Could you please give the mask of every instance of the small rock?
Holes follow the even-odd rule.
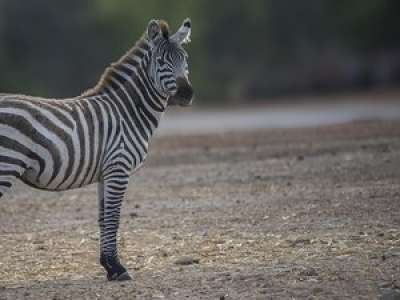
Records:
[[[160,253],[162,257],[168,257],[168,252],[162,249],[161,251],[160,249]]]
[[[220,300],[225,300],[227,295],[223,293],[221,293],[217,295],[217,298]]]
[[[392,285],[392,282],[385,282],[380,284],[379,283],[379,288],[383,289],[387,289],[392,287],[393,283]]]
[[[313,294],[316,295],[314,294],[319,294],[323,292],[324,290],[320,287],[315,287],[312,291]]]
[[[398,233],[392,234],[394,233],[390,233],[385,237],[389,240],[397,240],[399,238],[399,234]]]
[[[139,209],[140,207],[139,203],[138,205],[137,203],[134,207],[134,208]]]
[[[176,265],[186,265],[199,264],[200,260],[198,258],[190,257],[184,257],[177,259],[175,262]]]
[[[299,274],[301,276],[311,277],[318,276],[318,275],[317,271],[313,268],[307,268],[305,269],[300,271]]]
[[[290,240],[282,240],[284,241],[280,241],[276,243],[276,245],[283,248],[287,248],[294,247],[292,241]]]
[[[44,244],[44,241],[40,240],[36,240],[31,243],[37,245]]]
[[[137,218],[138,216],[139,215],[135,212],[132,212],[128,215],[132,218]]]
[[[400,257],[400,248],[392,248],[385,252],[384,256],[386,257],[384,258],[396,257]]]
[[[214,243],[218,245],[225,244],[226,241],[222,239],[217,239],[213,241],[215,242]]]
[[[369,257],[371,259],[377,259],[380,257],[376,254],[370,254]]]
[[[304,156],[300,155],[298,155],[297,158],[298,161],[303,161],[304,160]]]
[[[357,235],[350,235],[349,238],[350,239],[354,241],[359,241],[363,239],[363,236]]]
[[[389,153],[391,149],[390,149],[389,145],[384,144],[383,146],[382,144],[381,151],[383,153]]]
[[[288,247],[296,247],[298,245],[303,245],[303,246],[311,244],[311,240],[309,238],[305,238],[300,237],[293,239],[289,239],[285,241],[287,243]]]
[[[172,235],[172,239],[175,240],[182,240],[182,236],[181,238],[177,233],[173,233]]]
[[[201,236],[206,237],[208,236],[208,231],[207,230],[203,232],[202,231]]]
[[[389,289],[391,290],[387,290],[384,292],[383,293],[380,299],[381,300],[400,300],[400,292],[395,290]]]

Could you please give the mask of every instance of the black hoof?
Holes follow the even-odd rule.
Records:
[[[126,272],[119,275],[117,274],[119,273],[114,273],[111,277],[109,273],[107,276],[107,279],[110,281],[127,281],[132,280],[132,279],[128,272]]]
[[[126,269],[122,266],[117,256],[107,256],[102,254],[100,258],[100,262],[107,272],[107,279],[110,281],[123,281],[132,280],[131,276],[129,274]]]

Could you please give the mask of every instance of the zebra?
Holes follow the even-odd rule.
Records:
[[[130,175],[137,171],[143,163],[148,153],[149,141],[159,124],[161,118],[169,105],[189,106],[192,102],[194,93],[188,77],[188,55],[183,46],[190,42],[191,22],[187,17],[176,33],[171,35],[166,21],[154,19],[150,21],[144,34],[128,52],[105,70],[96,86],[73,98],[59,99],[51,99],[12,94],[0,94],[0,197],[11,189],[14,182],[18,179],[35,188],[52,191],[59,191],[77,188],[94,183],[98,183],[98,200],[99,204],[98,221],[100,232],[100,263],[104,268],[110,281],[130,280],[131,276],[120,261],[117,249],[117,238],[122,200],[126,192]]]

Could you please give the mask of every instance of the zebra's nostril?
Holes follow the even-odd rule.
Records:
[[[193,94],[193,89],[189,86],[184,86],[186,87],[179,88],[177,92],[177,96],[180,98],[186,99],[189,100],[192,98]]]
[[[179,98],[183,99],[188,100],[192,99],[194,92],[192,87],[188,82],[187,80],[180,78],[178,78],[177,83],[177,88],[176,97]]]

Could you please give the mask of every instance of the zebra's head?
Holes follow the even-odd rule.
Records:
[[[187,53],[182,46],[190,42],[191,24],[190,19],[185,19],[182,25],[176,33],[170,36],[168,24],[164,21],[150,20],[147,30],[147,36],[150,43],[152,53],[149,68],[149,76],[152,80],[157,90],[162,94],[168,96],[168,105],[175,105],[186,106],[191,104],[194,92],[191,84],[188,78],[189,72],[188,70]]]

